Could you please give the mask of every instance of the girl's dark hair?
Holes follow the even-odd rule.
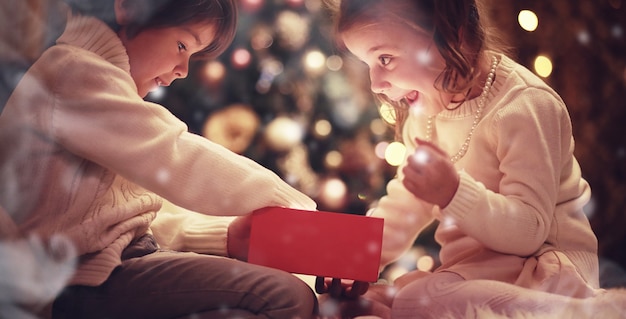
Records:
[[[126,0],[123,4],[130,13],[130,21],[126,26],[128,36],[132,38],[144,30],[148,29],[179,26],[200,23],[209,23],[215,27],[215,38],[206,48],[195,54],[193,58],[205,58],[212,59],[223,53],[232,42],[235,36],[237,20],[237,6],[234,0]],[[117,32],[121,28],[116,22],[114,7],[114,0],[65,0],[74,11],[84,15],[89,15],[100,19]]]
[[[416,30],[430,35],[446,64],[444,69],[435,82],[435,87],[444,92],[451,93],[465,93],[474,85],[479,71],[476,65],[481,54],[486,50],[504,51],[504,47],[495,41],[499,38],[490,32],[488,37],[477,2],[473,0],[324,0],[333,17],[333,25],[337,43],[340,48],[345,48],[341,40],[340,34],[354,27],[387,22],[404,23]],[[401,128],[408,115],[408,105],[404,102],[394,102],[387,99],[383,94],[376,95],[380,101],[393,106],[395,111],[396,138],[400,138]]]

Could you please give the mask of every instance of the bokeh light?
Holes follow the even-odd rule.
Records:
[[[270,28],[261,26],[257,26],[253,31],[251,37],[250,42],[252,49],[256,50],[260,50],[269,48],[273,44],[274,40]]]
[[[328,152],[325,157],[325,166],[328,168],[332,169],[336,169],[341,165],[343,161],[343,157],[342,153],[336,150],[335,150]]]
[[[329,70],[334,71],[340,71],[343,65],[343,60],[340,56],[336,55],[330,55],[326,60],[326,65]]]
[[[540,76],[545,78],[549,76],[552,72],[553,68],[552,62],[548,57],[543,55],[538,55],[540,56],[537,56],[534,62],[534,69],[536,73]]]
[[[327,120],[323,119],[316,121],[314,127],[314,132],[315,136],[324,138],[330,135],[332,131],[332,127],[331,123]]]
[[[237,49],[235,49],[232,54],[231,60],[232,64],[235,69],[241,69],[245,68],[250,64],[252,57],[251,53],[248,50],[241,48]]]
[[[375,154],[378,158],[383,159],[385,159],[385,154],[386,150],[389,145],[389,142],[383,141],[378,143],[377,143],[375,147]]]
[[[382,119],[376,118],[370,122],[370,129],[373,134],[378,136],[382,136],[383,135],[388,131],[389,127]]]
[[[285,116],[279,116],[269,123],[265,129],[265,139],[268,144],[268,146],[276,151],[286,151],[301,142],[303,135],[303,128],[298,122]]]
[[[395,112],[393,106],[387,103],[382,103],[380,107],[379,108],[379,112],[381,116],[386,122],[391,124],[395,124],[396,121],[395,116]]]
[[[254,12],[260,9],[264,4],[264,0],[240,0],[240,6],[244,11],[253,12]]]
[[[326,57],[321,51],[317,50],[312,50],[305,54],[304,59],[304,65],[306,70],[310,73],[317,74],[321,72],[326,63]]]
[[[226,74],[226,67],[220,62],[216,60],[206,62],[203,67],[200,74],[201,79],[204,83],[208,85],[213,86],[222,82]]]
[[[331,177],[322,181],[321,186],[321,191],[319,197],[322,204],[326,207],[331,210],[341,210],[346,202],[346,197],[348,189],[344,181],[339,178],[335,177]]]
[[[538,18],[536,14],[532,11],[530,10],[521,10],[518,15],[518,22],[521,27],[525,30],[531,32],[536,30],[538,26]]]
[[[434,268],[435,262],[432,256],[426,255],[422,255],[424,256],[419,257],[416,264],[417,265],[417,269],[423,271],[430,271]]]
[[[399,142],[391,142],[387,147],[385,151],[385,159],[389,165],[396,166],[400,165],[404,160],[406,152],[406,148],[404,144]]]

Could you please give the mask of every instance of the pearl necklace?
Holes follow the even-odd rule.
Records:
[[[455,163],[465,155],[469,147],[469,145],[475,129],[481,119],[483,110],[490,90],[492,86],[498,62],[497,58],[493,55],[492,60],[491,68],[488,74],[481,94],[478,101],[478,106],[474,116],[474,120],[467,136],[459,151],[449,159],[454,163]],[[425,140],[431,143],[434,119],[438,114],[434,115],[429,115],[427,119]]]

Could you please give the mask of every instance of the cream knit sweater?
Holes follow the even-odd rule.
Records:
[[[162,204],[163,198],[196,214],[180,210],[175,214],[167,214],[154,230],[157,238],[163,238],[165,246],[212,253],[225,254],[225,238],[229,219],[213,219],[200,214],[215,215],[242,215],[264,206],[286,206],[304,209],[315,209],[315,203],[308,197],[291,187],[271,171],[202,137],[189,133],[186,126],[162,106],[144,101],[138,94],[130,73],[130,65],[125,49],[116,34],[102,22],[92,17],[72,16],[56,45],[46,51],[26,73],[8,101],[0,117],[0,204],[14,220],[20,231],[39,234],[45,238],[60,233],[70,237],[81,257],[79,266],[71,284],[100,285],[120,262],[120,253],[133,239],[147,232]],[[193,237],[189,242],[185,236]]]
[[[457,271],[467,278],[489,278],[494,270],[489,261],[495,254],[518,262],[520,257],[538,256],[547,251],[557,250],[567,255],[583,278],[593,286],[598,287],[597,240],[582,209],[590,197],[590,190],[573,155],[574,146],[569,115],[561,98],[540,79],[507,57],[498,55],[499,63],[494,84],[489,93],[482,119],[474,132],[468,152],[454,165],[460,173],[460,185],[448,207],[441,209],[419,200],[407,191],[401,183],[401,167],[397,178],[388,183],[387,193],[370,213],[374,216],[385,218],[382,265],[386,265],[400,257],[412,244],[421,231],[436,219],[440,222],[434,237],[441,246],[440,257],[444,269],[454,269],[470,257],[477,264],[464,266]],[[433,140],[450,154],[456,154],[469,132],[477,106],[478,98],[466,102],[458,109],[441,113],[436,119]],[[426,117],[413,112],[405,124],[403,137],[410,155],[415,149],[415,137],[424,138]],[[513,282],[516,278],[495,278],[500,280]]]

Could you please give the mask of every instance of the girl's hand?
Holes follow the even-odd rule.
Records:
[[[452,163],[448,154],[432,143],[416,138],[416,141],[419,145],[414,153],[407,160],[407,165],[401,170],[404,175],[403,184],[407,189],[417,197],[429,203],[438,205],[441,208],[446,207],[452,199],[458,187],[460,180],[459,175]]]

